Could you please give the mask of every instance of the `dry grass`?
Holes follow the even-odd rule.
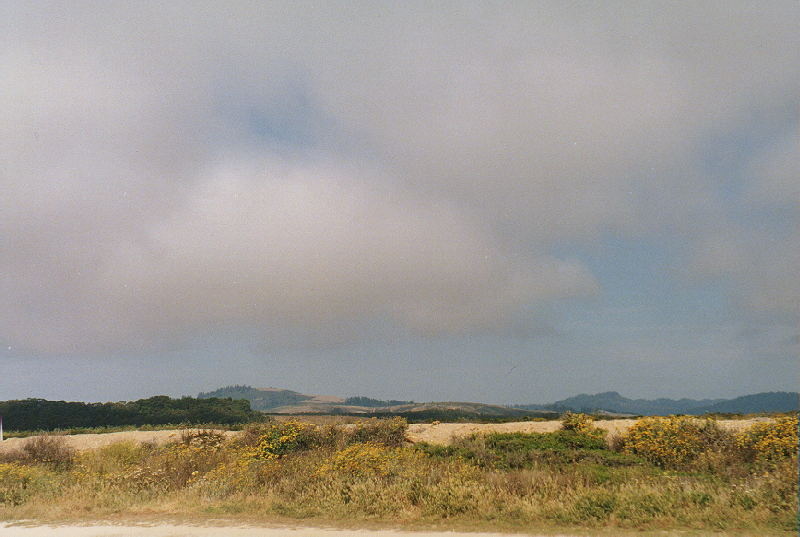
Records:
[[[509,433],[465,438],[448,447],[431,445],[403,446],[405,426],[401,421],[372,421],[356,426],[275,423],[249,428],[235,438],[212,431],[194,431],[164,446],[126,442],[78,453],[67,463],[27,457],[0,466],[0,519],[81,519],[127,515],[214,516],[244,518],[337,520],[413,524],[473,524],[506,528],[571,527],[749,531],[755,534],[790,533],[796,529],[797,495],[797,455],[795,451],[777,457],[732,459],[730,453],[707,450],[678,468],[662,468],[634,454],[618,453],[607,448],[597,435],[574,430],[539,434]],[[757,430],[748,450],[770,432]],[[725,470],[736,461],[736,471]]]

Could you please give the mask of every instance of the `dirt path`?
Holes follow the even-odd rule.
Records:
[[[0,537],[344,537],[348,536],[361,537],[506,537],[512,534],[488,533],[474,533],[384,530],[365,530],[288,527],[207,526],[205,527],[182,525],[132,526],[114,525],[59,525],[30,527],[0,524]],[[554,536],[548,537],[571,537],[566,535]]]

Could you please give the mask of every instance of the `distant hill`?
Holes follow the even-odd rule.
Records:
[[[662,398],[652,400],[640,399],[630,399],[622,396],[617,392],[612,391],[593,395],[583,394],[552,403],[551,407],[569,409],[584,412],[602,410],[612,412],[645,415],[683,414],[690,413],[691,409],[715,404],[723,401],[723,399],[710,399],[696,400],[683,398],[678,400]]]
[[[426,403],[416,403],[391,407],[392,412],[401,414],[420,413],[449,412],[456,412],[466,415],[472,415],[486,417],[517,416],[521,417],[532,415],[531,411],[524,409],[515,408],[504,406],[470,402],[428,402]],[[542,415],[542,412],[536,412],[535,415]]]
[[[417,403],[412,401],[390,400],[382,400],[361,396],[350,397],[345,399],[339,397],[304,394],[290,390],[271,388],[256,388],[244,385],[236,385],[221,388],[213,391],[200,393],[197,398],[228,398],[249,400],[252,409],[273,413],[286,414],[337,414],[400,415],[409,417],[420,416],[431,416],[437,420],[438,416],[488,418],[516,416],[520,417],[555,416],[556,412],[547,410],[543,411],[534,411],[497,405],[469,402],[439,402]]]
[[[400,405],[413,404],[415,401],[405,400],[380,400],[362,396],[353,396],[345,399],[344,402],[347,405],[370,407],[387,407]]]
[[[711,413],[739,413],[744,414],[748,413],[769,412],[785,412],[796,411],[800,409],[800,395],[796,392],[766,392],[743,396],[706,406],[693,409],[690,413],[694,414]]]
[[[234,385],[225,387],[209,392],[202,392],[198,394],[198,398],[202,399],[213,398],[230,398],[235,400],[244,399],[250,401],[250,405],[253,410],[269,410],[277,407],[289,405],[295,405],[307,401],[312,400],[314,396],[305,395],[291,390],[268,388],[255,388],[245,385]]]
[[[799,409],[798,394],[790,392],[768,392],[743,396],[728,400],[724,399],[705,399],[701,400],[687,399],[669,399],[661,398],[652,400],[640,399],[630,399],[612,391],[592,395],[582,394],[549,404],[520,405],[521,408],[558,410],[562,411],[593,412],[604,411],[614,413],[641,415],[660,415],[683,414],[701,415],[707,413],[738,413],[787,412]]]
[[[226,398],[248,400],[253,410],[284,414],[311,414],[424,415],[458,415],[490,418],[520,416],[535,417],[554,416],[559,413],[570,411],[616,415],[654,415],[724,413],[740,413],[785,412],[798,410],[798,392],[770,392],[748,395],[731,399],[629,399],[613,391],[591,395],[582,394],[548,404],[536,404],[516,405],[512,407],[471,402],[438,402],[416,403],[412,401],[383,400],[360,396],[346,398],[305,394],[290,390],[273,388],[256,388],[245,385],[236,385],[198,394],[198,398]]]

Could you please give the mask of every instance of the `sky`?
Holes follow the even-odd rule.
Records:
[[[730,397],[763,391],[797,390],[800,360],[800,5],[796,1],[608,2],[519,1],[27,2],[0,0],[0,400],[32,397],[92,401],[123,400],[160,394],[191,395],[232,384],[285,388],[310,393],[402,399],[530,403],[613,390],[629,397]]]

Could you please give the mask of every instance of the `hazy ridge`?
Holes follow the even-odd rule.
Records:
[[[581,394],[548,404],[492,405],[475,402],[418,402],[391,400],[387,401],[360,396],[346,398],[304,394],[291,390],[272,388],[254,388],[250,386],[228,386],[212,391],[199,393],[198,398],[218,397],[249,400],[254,410],[284,413],[302,412],[315,413],[401,413],[435,411],[456,411],[489,416],[538,414],[544,412],[576,411],[581,412],[604,412],[616,414],[643,415],[653,415],[727,413],[789,412],[800,409],[800,395],[796,392],[765,392],[728,399],[629,399],[614,391],[592,394]]]

